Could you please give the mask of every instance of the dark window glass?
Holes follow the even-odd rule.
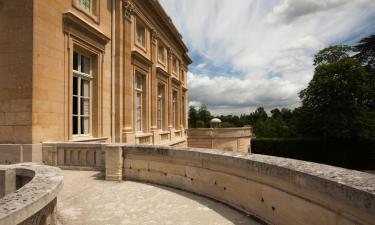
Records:
[[[86,74],[90,74],[90,58],[86,57],[82,55],[81,58],[81,72],[85,73]]]
[[[77,106],[78,101],[78,97],[74,96],[73,97],[73,114],[76,115],[78,114],[78,104]]]
[[[79,71],[78,70],[78,53],[77,52],[73,52],[73,70]]]
[[[73,76],[73,95],[78,95],[78,78]]]
[[[72,120],[73,126],[73,135],[77,135],[78,133],[78,117],[77,116],[73,116],[73,122]]]

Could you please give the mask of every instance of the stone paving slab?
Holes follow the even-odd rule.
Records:
[[[128,181],[122,182],[109,182],[103,180],[103,174],[93,171],[74,171],[64,170],[64,187],[58,197],[58,219],[61,225],[120,225],[124,224],[173,225],[228,225],[233,224],[240,225],[244,224],[253,225],[259,224],[244,214],[216,201],[207,198],[182,191],[166,187],[135,182]]]

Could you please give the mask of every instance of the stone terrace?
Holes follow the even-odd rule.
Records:
[[[109,182],[103,180],[103,174],[95,171],[77,171],[63,170],[64,186],[58,197],[58,219],[61,225],[79,225],[86,224],[95,225],[146,224],[150,225],[155,224],[202,224],[206,225],[213,224],[217,225],[242,224],[257,225],[260,224],[243,214],[225,205],[213,200],[186,192],[175,189],[154,185],[129,181],[119,182]]]

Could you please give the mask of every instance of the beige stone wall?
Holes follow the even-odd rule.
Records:
[[[118,57],[116,63],[118,69],[116,72],[117,88],[116,95],[116,121],[120,121],[116,125],[116,142],[122,142],[140,144],[163,144],[181,139],[186,140],[186,136],[184,131],[187,127],[187,65],[192,63],[187,55],[187,48],[183,43],[179,34],[172,24],[168,22],[168,17],[157,2],[153,1],[122,1],[120,5],[123,10],[117,12],[116,28],[118,41],[116,41]],[[136,132],[135,116],[135,97],[134,86],[136,74],[140,74],[144,79],[142,125],[142,132]],[[157,89],[160,84],[164,85],[163,118],[161,129],[157,127]],[[136,44],[135,35],[135,31],[137,22],[141,24],[145,27],[145,49]],[[172,105],[173,91],[177,92],[176,112],[176,121],[173,125]],[[166,61],[162,64],[158,59],[158,46],[163,44]],[[173,58],[177,58],[180,64],[180,66],[177,73],[173,73],[171,64]]]
[[[97,1],[97,12],[92,15],[77,7],[74,0],[47,0],[39,1],[33,0],[21,1],[2,1],[0,7],[0,30],[2,34],[0,38],[0,107],[0,143],[13,144],[29,144],[47,141],[110,141],[112,135],[112,126],[116,127],[114,135],[116,142],[147,144],[159,144],[186,138],[184,130],[187,126],[187,66],[191,61],[187,54],[187,49],[177,31],[157,1],[128,1],[116,0],[114,32],[112,35],[111,8],[111,1]],[[72,106],[73,72],[72,67],[73,49],[78,49],[91,57],[92,67],[92,99],[90,135],[78,137],[72,135]],[[137,70],[145,76],[144,104],[142,118],[142,132],[135,132],[134,78]],[[157,129],[157,87],[160,81],[166,85],[162,129]],[[137,20],[143,22],[146,28],[146,51],[135,45],[135,24]],[[162,66],[157,60],[157,47],[159,42],[165,44],[168,62]],[[172,92],[177,91],[176,114],[176,123],[172,124]],[[112,80],[115,81],[114,95],[115,101],[114,107],[115,115],[114,124],[112,125]],[[175,57],[180,63],[178,73],[171,72],[171,61]],[[112,44],[114,44],[114,70],[111,72],[112,56]],[[170,132],[167,138],[164,132]]]
[[[347,225],[372,224],[375,219],[375,193],[372,189],[375,185],[373,176],[369,174],[323,165],[282,158],[252,154],[252,155],[215,150],[201,149],[188,149],[156,148],[133,146],[124,146],[124,169],[123,173],[124,179],[155,183],[189,191],[213,198],[254,216],[270,224],[293,225]]]
[[[32,143],[32,137],[31,130],[32,122],[32,77],[33,59],[32,55],[33,47],[33,1],[27,0],[18,0],[16,1],[1,1],[0,4],[0,144],[25,143]]]
[[[104,49],[97,51],[97,37],[93,34],[67,32],[67,27],[72,25],[63,23],[63,18],[65,13],[70,12],[82,21],[84,27],[97,29],[98,33],[110,37],[111,27],[111,19],[110,8],[107,1],[100,1],[99,9],[98,22],[91,18],[74,6],[73,1],[61,0],[56,1],[50,0],[34,1],[34,46],[33,57],[34,61],[33,76],[33,110],[32,123],[33,143],[43,141],[65,141],[74,140],[71,134],[72,124],[71,118],[72,66],[72,58],[73,50],[76,46],[83,47],[99,52],[98,62],[93,63],[93,68],[99,67],[100,69],[94,75],[94,79],[101,84],[96,87],[94,86],[93,94],[98,93],[102,104],[92,110],[96,117],[93,123],[93,129],[94,137],[110,137],[111,99],[111,73],[110,69],[111,61],[111,49],[110,41],[104,45]]]
[[[226,150],[240,152],[251,152],[250,143],[252,135],[252,129],[249,127],[245,127],[243,128],[206,128],[188,129],[187,132],[188,137],[187,139],[188,143],[188,147],[197,148],[205,148]]]

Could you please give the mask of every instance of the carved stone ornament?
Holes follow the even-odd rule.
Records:
[[[171,56],[172,58],[173,53],[173,49],[170,47],[167,48],[167,50],[170,58]]]
[[[131,17],[134,11],[134,5],[129,1],[125,0],[126,1],[123,1],[124,17],[129,20],[131,20]]]
[[[153,43],[155,44],[157,40],[159,37],[159,36],[158,32],[154,29],[152,29],[151,32],[151,38]]]

